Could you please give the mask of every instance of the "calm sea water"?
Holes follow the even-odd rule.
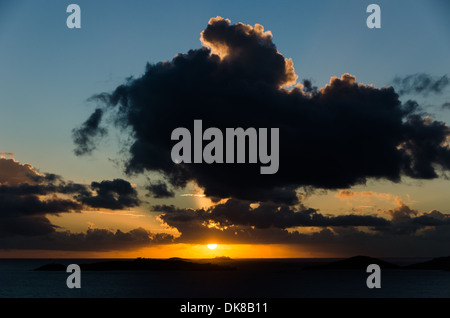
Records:
[[[382,270],[381,279],[382,289],[367,289],[366,284],[367,272],[358,270],[303,270],[293,266],[271,266],[275,261],[267,260],[233,261],[238,269],[234,271],[149,271],[144,272],[120,271],[91,272],[85,271],[81,273],[81,289],[69,289],[66,285],[66,280],[69,274],[64,272],[48,272],[32,271],[38,267],[53,261],[47,260],[20,260],[0,259],[0,297],[18,297],[22,298],[49,297],[72,297],[153,298],[240,297],[284,298],[359,297],[372,297],[395,298],[399,297],[442,298],[450,298],[450,272],[430,270]],[[53,260],[58,263],[69,264],[91,263],[97,260]],[[318,262],[323,260],[305,260],[305,263]]]

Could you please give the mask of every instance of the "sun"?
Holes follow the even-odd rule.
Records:
[[[217,244],[207,244],[207,247],[212,250],[216,248],[217,246]]]

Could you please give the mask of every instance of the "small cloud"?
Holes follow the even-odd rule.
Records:
[[[450,102],[446,102],[442,104],[441,107],[443,109],[450,109]]]
[[[91,152],[96,149],[96,145],[94,141],[97,137],[101,137],[107,134],[106,129],[100,127],[100,123],[102,119],[103,115],[103,109],[97,108],[83,124],[82,124],[80,128],[76,128],[72,130],[72,136],[75,143],[76,147],[74,151],[77,156],[93,153]]]
[[[138,194],[136,190],[128,181],[121,179],[115,179],[111,181],[107,180],[99,182],[92,182],[91,187],[96,193],[95,195],[87,194],[81,197],[81,202],[91,207],[98,208],[104,208],[114,210],[119,210],[124,208],[137,206],[141,203],[138,198]]]
[[[383,193],[371,191],[360,191],[360,192],[349,190],[341,190],[334,196],[344,202],[345,200],[350,206],[351,201],[358,202],[368,202],[374,199],[391,202],[397,206],[403,206],[403,201],[401,197],[388,193]],[[369,205],[367,206],[360,206],[363,207],[374,207]]]
[[[15,156],[15,154],[11,152],[0,152],[0,157],[11,157]]]
[[[175,193],[171,190],[169,188],[165,182],[161,181],[158,181],[154,183],[150,183],[146,188],[149,192],[150,193],[146,196],[150,196],[154,198],[170,198],[175,196]]]
[[[399,95],[408,94],[421,94],[426,95],[429,93],[441,93],[446,87],[450,85],[450,81],[446,74],[440,77],[432,76],[428,74],[424,73],[415,73],[417,74],[408,75],[404,77],[397,77],[393,80],[394,86],[398,91]]]

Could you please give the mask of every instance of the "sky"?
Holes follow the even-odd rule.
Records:
[[[448,256],[449,201],[448,197],[450,158],[448,144],[450,113],[450,59],[450,23],[447,18],[450,6],[446,1],[376,1],[381,9],[381,29],[369,29],[366,25],[368,1],[76,1],[81,9],[81,29],[69,29],[66,25],[68,1],[0,1],[0,257],[338,257],[359,254],[374,256]],[[175,165],[170,159],[171,131],[178,127],[193,128],[193,119],[202,119],[205,127],[280,127],[280,170],[272,175],[259,175],[259,165],[197,164]],[[224,56],[213,54],[224,45],[229,49]],[[219,244],[213,251],[206,247],[207,243]]]

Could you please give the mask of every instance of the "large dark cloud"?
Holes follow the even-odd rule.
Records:
[[[281,55],[273,44],[271,35],[258,25],[253,27],[238,23],[233,25],[221,18],[213,18],[202,33],[203,48],[179,54],[170,61],[147,65],[144,75],[128,81],[109,94],[98,94],[99,103],[105,103],[102,109],[111,116],[116,125],[131,131],[132,143],[128,150],[130,155],[125,170],[130,173],[162,172],[173,187],[182,187],[192,180],[205,189],[205,195],[215,198],[231,197],[253,201],[271,201],[292,204],[297,202],[296,189],[303,186],[328,189],[345,188],[364,183],[370,178],[400,181],[403,175],[415,178],[436,178],[439,169],[450,169],[450,151],[445,141],[450,131],[444,123],[421,117],[411,103],[402,104],[394,88],[377,88],[357,83],[354,76],[345,73],[341,78],[333,77],[328,85],[320,89],[314,88],[307,80],[303,90],[298,87],[288,90],[281,86],[293,83],[296,77],[292,62]],[[280,128],[280,170],[274,175],[262,175],[258,172],[261,164],[173,164],[170,154],[172,146],[171,133],[176,127],[186,127],[192,131],[194,119],[203,119],[203,127],[234,128]],[[74,133],[78,154],[91,152],[97,136],[104,133],[99,117],[102,113],[96,110],[84,125]],[[439,89],[443,84],[428,84],[433,90]]]

